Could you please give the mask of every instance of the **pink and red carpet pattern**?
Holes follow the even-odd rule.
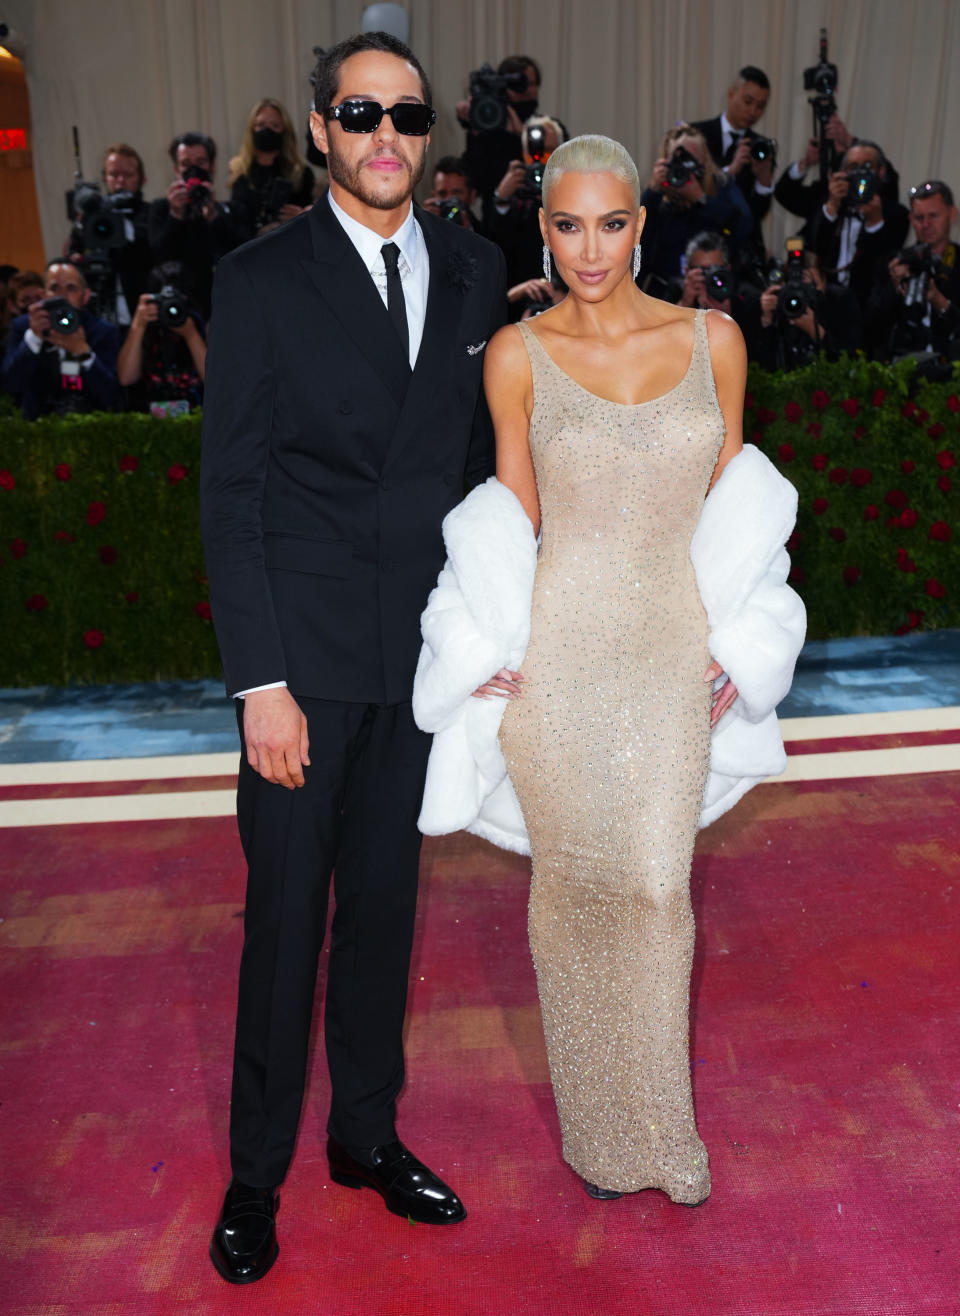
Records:
[[[327,1077],[318,1043],[296,1160],[281,1197],[279,1263],[253,1288],[231,1289],[215,1275],[205,1252],[228,1174],[226,1132],[235,972],[241,937],[242,864],[233,821],[227,817],[7,828],[3,833],[0,986],[4,1003],[0,1311],[15,1316],[321,1313],[325,1316],[889,1316],[960,1313],[958,941],[960,937],[960,775],[933,773],[763,785],[699,839],[693,885],[698,931],[691,1054],[700,1127],[712,1157],[714,1196],[696,1211],[674,1206],[655,1191],[610,1203],[591,1202],[562,1162],[525,932],[526,862],[462,835],[426,845],[408,1035],[409,1076],[399,1123],[404,1139],[459,1189],[471,1214],[463,1226],[431,1230],[388,1215],[376,1196],[331,1185],[322,1151]],[[177,789],[160,781],[117,787],[122,791]]]

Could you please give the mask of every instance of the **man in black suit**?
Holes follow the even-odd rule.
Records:
[[[213,611],[229,694],[237,695],[242,751],[237,819],[249,869],[231,1110],[231,1181],[210,1250],[219,1274],[235,1284],[260,1279],[276,1257],[277,1190],[292,1156],[303,1093],[312,1006],[332,869],[336,898],[326,993],[325,1036],[332,1091],[327,1150],[331,1178],[340,1185],[375,1188],[392,1212],[426,1223],[455,1223],[466,1215],[457,1195],[398,1141],[393,1116],[405,1073],[401,1039],[414,920],[420,838],[416,826],[430,741],[413,723],[410,701],[420,643],[419,616],[444,559],[440,522],[462,495],[463,485],[493,472],[493,435],[481,393],[482,347],[505,319],[504,261],[495,247],[467,230],[412,208],[411,195],[423,172],[433,114],[427,77],[408,47],[383,32],[353,37],[325,53],[317,67],[312,133],[328,160],[331,188],[309,212],[222,259],[217,273],[205,396],[202,516]]]
[[[748,65],[740,70],[734,83],[728,88],[726,110],[716,117],[692,124],[705,136],[712,158],[738,185],[746,200],[754,219],[753,245],[762,260],[764,248],[760,225],[770,209],[773,186],[774,157],[769,152],[762,161],[754,158],[752,143],[762,137],[753,127],[765,113],[770,94],[770,82],[765,73],[757,67]]]

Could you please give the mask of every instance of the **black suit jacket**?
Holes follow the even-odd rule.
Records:
[[[746,167],[734,177],[747,202],[754,219],[756,231],[769,211],[773,193],[761,194],[756,193],[756,179],[752,169]],[[724,161],[721,115],[711,119],[697,122],[692,125],[704,135],[712,157],[717,165],[721,167],[729,161]],[[748,129],[745,134],[748,139],[759,136],[753,129]]]
[[[493,470],[493,434],[481,391],[483,344],[506,319],[504,260],[494,245],[447,221],[416,211],[431,263],[423,339],[413,373],[370,274],[322,195],[310,211],[225,257],[218,267],[206,370],[201,487],[201,513],[213,614],[229,693],[284,679],[294,694],[349,701],[396,703],[409,699],[420,645],[419,617],[445,558],[440,523],[462,496],[464,479],[481,480]]]
[[[885,197],[882,202],[883,226],[874,233],[868,233],[865,227],[860,228],[849,270],[849,286],[856,296],[860,306],[864,309],[875,287],[888,279],[887,266],[893,255],[902,248],[909,226],[909,212],[900,203],[890,203]],[[829,281],[836,281],[840,255],[840,242],[844,218],[842,214],[832,222],[821,209],[810,221],[812,232],[810,244],[817,252],[821,269]]]

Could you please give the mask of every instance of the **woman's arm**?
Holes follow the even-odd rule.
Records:
[[[711,478],[709,488],[713,487],[726,465],[743,447],[742,428],[747,366],[746,346],[741,330],[730,316],[721,311],[710,310],[705,313],[711,361],[718,400],[725,426],[725,438]]]
[[[486,349],[484,365],[484,389],[495,431],[497,479],[518,497],[537,534],[540,527],[540,508],[535,475],[529,444],[529,422],[533,407],[532,373],[520,330],[513,326],[505,326],[494,335]]]
[[[120,350],[117,361],[117,377],[120,385],[126,387],[138,382],[142,373],[143,345],[147,325],[156,322],[158,317],[158,309],[151,295],[141,294],[127,336]]]

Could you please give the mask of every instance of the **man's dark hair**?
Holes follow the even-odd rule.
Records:
[[[694,236],[688,243],[685,250],[687,261],[696,252],[719,251],[725,263],[729,263],[730,258],[729,247],[723,236],[715,232],[704,230]]]
[[[195,131],[188,131],[175,137],[169,146],[169,154],[172,161],[177,164],[177,152],[180,146],[192,147],[197,146],[205,148],[212,167],[216,159],[217,147],[212,137]]]
[[[146,291],[150,293],[158,293],[166,286],[172,286],[178,289],[184,296],[189,297],[193,290],[193,281],[185,265],[181,261],[171,260],[159,264],[151,268],[147,277]]]
[[[476,187],[462,157],[448,155],[440,158],[433,166],[433,173],[457,174],[463,177],[468,187]]]
[[[528,67],[532,66],[536,73],[537,83],[542,84],[542,76],[539,64],[531,57],[521,54],[506,56],[498,65],[497,73],[501,75],[512,73],[525,73]]]
[[[863,147],[874,150],[877,154],[878,160],[878,167],[885,167],[888,163],[884,152],[878,143],[872,140],[859,137],[854,137],[850,145],[844,155],[844,162],[846,159],[846,154],[853,148]]]
[[[770,82],[765,72],[758,67],[747,65],[739,70],[738,77],[741,81],[748,82],[756,85],[765,90],[770,90]]]
[[[426,74],[420,62],[407,45],[389,33],[380,31],[358,34],[343,41],[320,54],[312,78],[314,86],[314,109],[322,116],[332,105],[338,93],[341,65],[354,54],[372,51],[390,54],[411,64],[419,76],[423,100],[428,105],[432,105],[432,90]]]
[[[7,283],[10,278],[18,272],[18,267],[11,264],[4,264],[0,266],[0,283]]]
[[[954,205],[954,195],[950,186],[939,180],[931,180],[910,188],[909,193],[911,208],[914,201],[928,199],[933,196],[938,195],[942,197],[947,207],[952,209]]]

